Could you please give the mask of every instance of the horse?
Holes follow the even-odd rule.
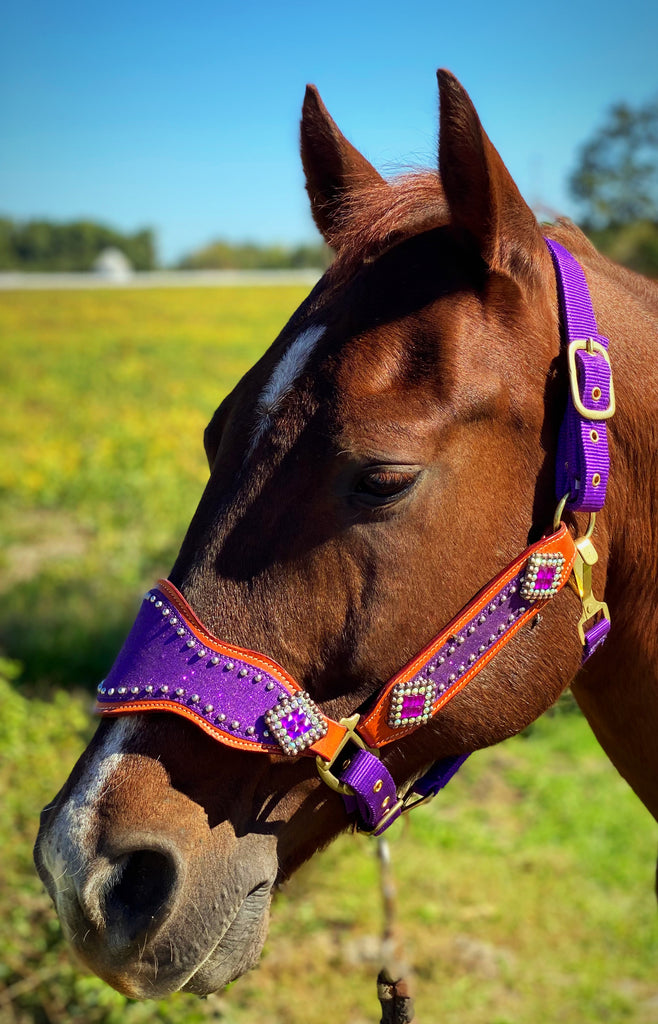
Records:
[[[118,662],[99,690],[100,726],[64,786],[43,814],[34,859],[71,943],[88,968],[129,997],[160,997],[180,989],[205,996],[257,965],[266,935],[273,887],[350,825],[379,832],[417,799],[437,790],[468,754],[520,732],[555,702],[569,684],[603,749],[655,818],[658,812],[658,644],[656,508],[658,469],[658,372],[651,357],[658,324],[656,286],[607,260],[566,220],[541,229],[489,138],[466,91],[448,71],[439,71],[440,117],[438,169],[385,180],[339,130],[313,86],[306,90],[301,125],[301,153],[313,219],[335,253],[333,263],[267,351],[220,404],[204,434],[210,476],[168,580],[151,589]],[[617,412],[607,391],[600,417],[583,408],[589,444],[605,434],[611,468],[604,512],[597,522],[570,492],[555,494],[563,417],[580,384],[575,359],[589,359],[608,375],[614,362]],[[593,338],[567,346],[556,276],[556,250],[579,266],[605,346]],[[498,624],[466,658],[471,638],[489,631],[488,614]]]

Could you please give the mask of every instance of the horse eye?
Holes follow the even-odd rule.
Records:
[[[409,491],[415,482],[418,475],[417,471],[379,468],[374,468],[364,473],[357,482],[353,492],[357,498],[371,506],[388,504],[401,497]]]

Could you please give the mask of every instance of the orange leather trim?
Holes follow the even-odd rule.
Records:
[[[452,634],[456,633],[488,604],[492,596],[506,585],[520,569],[528,558],[535,553],[553,552],[562,554],[565,560],[560,586],[561,590],[570,577],[576,553],[574,541],[565,525],[561,524],[560,529],[527,549],[482,590],[424,649],[392,678],[379,698],[375,707],[358,727],[358,733],[370,747],[379,747],[413,732],[418,726],[393,729],[387,723],[390,690],[398,683],[407,681],[420,671]],[[496,643],[456,682],[434,703],[432,712],[433,716],[478,673],[528,620],[534,617],[548,601],[535,601],[528,608]]]
[[[278,744],[266,744],[256,741],[242,740],[212,724],[185,705],[163,699],[155,701],[132,701],[113,706],[96,704],[95,712],[102,716],[116,716],[126,713],[135,713],[151,711],[165,711],[172,712],[193,722],[213,738],[226,745],[239,749],[258,752],[282,754]],[[325,719],[329,729],[323,737],[302,753],[319,755],[325,760],[330,761],[347,730],[331,719]]]
[[[278,664],[264,655],[219,640],[210,633],[197,617],[192,609],[174,585],[167,580],[159,579],[157,586],[184,617],[188,626],[197,637],[207,647],[219,653],[238,658],[245,661],[254,667],[264,669],[293,692],[299,692],[301,688],[297,682]]]

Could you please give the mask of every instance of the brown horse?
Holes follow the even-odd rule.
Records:
[[[380,689],[482,586],[553,523],[555,443],[568,389],[553,266],[539,226],[486,135],[467,95],[451,74],[440,72],[440,170],[387,183],[341,134],[313,88],[308,88],[302,118],[302,156],[314,220],[337,255],[332,266],[262,358],[223,401],[205,432],[210,478],[170,578],[209,630],[229,643],[264,652],[295,677],[327,715],[336,720],[367,708]],[[341,798],[318,779],[313,758],[231,749],[175,713],[153,711],[104,720],[61,792],[45,811],[36,848],[37,867],[57,906],[64,930],[85,962],[112,985],[131,996],[155,997],[181,988],[202,994],[214,991],[256,964],[265,938],[272,887],[353,821]],[[567,587],[430,721],[385,747],[382,759],[401,791],[438,758],[469,753],[518,733],[553,703],[569,683],[606,752],[655,817],[658,812],[658,708],[655,514],[658,440],[658,373],[651,356],[658,327],[658,295],[651,284],[602,258],[574,226],[563,223],[549,230],[584,266],[601,332],[611,339],[619,410],[609,428],[612,471],[607,504],[598,526],[594,587],[606,596],[614,622],[607,646],[580,672],[579,597]],[[571,531],[584,528],[579,516],[566,516]]]

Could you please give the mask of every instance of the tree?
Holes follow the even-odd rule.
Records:
[[[604,123],[580,151],[579,161],[568,182],[571,194],[579,203],[583,211],[580,221],[582,227],[601,251],[632,269],[658,278],[658,99],[634,108],[622,102],[611,108]]]
[[[584,210],[583,223],[591,228],[599,229],[641,221],[658,221],[658,99],[636,108],[620,103],[612,107],[604,124],[581,149],[579,163],[569,179],[570,190],[575,199],[579,200]]]

